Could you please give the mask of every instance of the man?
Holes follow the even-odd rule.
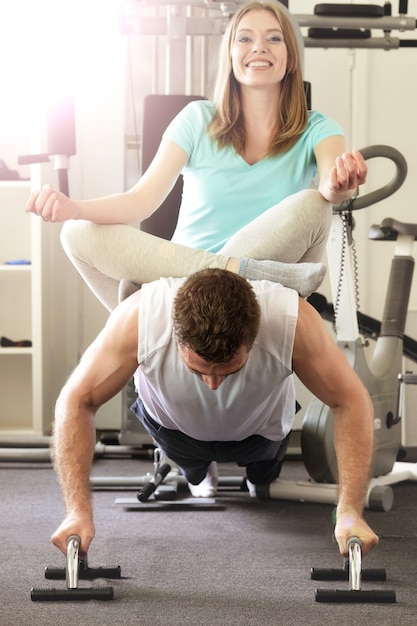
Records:
[[[134,374],[139,397],[133,409],[149,432],[171,460],[177,463],[186,477],[193,495],[212,495],[216,487],[215,461],[233,461],[245,467],[249,486],[268,483],[278,477],[295,411],[294,372],[316,397],[332,408],[335,419],[335,446],[339,476],[339,496],[335,534],[341,554],[347,555],[347,538],[357,535],[362,541],[364,555],[379,541],[363,518],[363,504],[372,460],[373,440],[373,406],[366,390],[325,328],[318,313],[293,290],[268,281],[249,282],[237,275],[222,269],[204,269],[185,279],[163,279],[147,284],[120,304],[110,317],[104,329],[88,349],[61,392],[56,405],[53,444],[53,458],[65,499],[66,517],[51,539],[65,554],[67,537],[77,533],[81,538],[81,552],[87,553],[95,532],[90,490],[90,470],[96,441],[94,419],[97,409],[122,389]]]

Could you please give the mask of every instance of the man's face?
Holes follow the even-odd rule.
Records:
[[[233,375],[243,368],[249,356],[250,351],[243,347],[238,350],[232,359],[226,363],[216,363],[203,359],[188,347],[184,346],[178,346],[178,352],[181,359],[185,366],[189,371],[197,376],[212,390],[217,390],[227,376]]]

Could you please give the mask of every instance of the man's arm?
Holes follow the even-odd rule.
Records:
[[[335,534],[341,553],[346,557],[348,553],[346,543],[350,536],[357,536],[363,541],[363,554],[378,543],[378,538],[363,519],[364,500],[368,485],[373,455],[373,407],[369,394],[341,351],[330,336],[317,312],[306,302],[300,298],[299,303],[299,315],[294,346],[293,363],[294,371],[307,388],[320,400],[330,407],[334,415],[334,442],[339,474],[339,494]]]
[[[138,304],[140,293],[138,292],[121,304],[111,315],[105,327],[86,351],[59,395],[56,405],[52,448],[54,465],[64,497],[66,517],[52,537],[52,541],[65,555],[67,537],[74,533],[81,537],[81,553],[86,554],[94,534],[93,514],[90,487],[90,472],[96,441],[94,418],[98,408],[118,393],[132,377],[138,366],[137,357],[138,335]]]

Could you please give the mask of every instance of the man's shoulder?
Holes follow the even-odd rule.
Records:
[[[269,294],[272,296],[278,295],[282,297],[293,297],[298,298],[298,293],[294,290],[279,283],[264,279],[262,280],[249,280],[250,283],[256,294]]]
[[[299,299],[296,332],[297,345],[302,345],[304,350],[308,345],[314,345],[317,341],[321,341],[323,334],[327,335],[328,333],[323,320],[317,310],[306,300],[300,297]]]
[[[186,279],[186,277],[181,278],[173,277],[161,277],[149,283],[144,284],[141,289],[144,298],[150,293],[156,291],[162,292],[163,291],[176,291],[182,284]]]
[[[299,312],[300,295],[293,289],[286,287],[281,284],[265,280],[261,281],[251,281],[251,284],[257,297],[261,311],[261,326],[268,329],[266,333],[271,333],[285,329],[295,328],[296,323]]]

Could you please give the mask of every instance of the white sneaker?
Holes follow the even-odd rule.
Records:
[[[198,485],[188,484],[189,489],[193,497],[207,498],[214,497],[216,494],[218,482],[218,470],[217,463],[214,461],[209,464],[207,473],[204,479]]]

